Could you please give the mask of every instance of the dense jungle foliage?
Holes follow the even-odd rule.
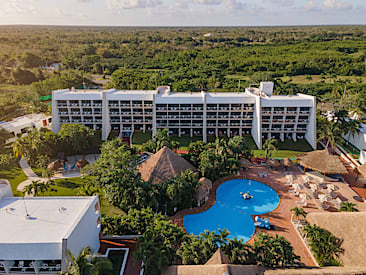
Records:
[[[362,98],[366,90],[366,39],[366,26],[333,26],[250,28],[244,27],[228,28],[151,28],[113,27],[66,27],[44,26],[1,26],[0,31],[0,120],[7,119],[25,112],[48,111],[47,103],[39,101],[39,97],[50,94],[53,89],[76,87],[96,87],[102,83],[106,87],[113,87],[123,89],[154,89],[159,85],[169,85],[177,92],[206,90],[225,91],[237,91],[240,82],[241,92],[248,85],[264,80],[275,80],[276,93],[291,94],[299,92],[316,95],[325,100],[330,97],[341,97],[346,85],[348,93]],[[60,63],[62,67],[50,68],[52,63]],[[204,33],[212,33],[213,37],[204,37]]]

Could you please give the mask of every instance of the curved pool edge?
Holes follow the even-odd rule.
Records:
[[[174,223],[181,227],[188,234],[189,234],[186,230],[184,226],[184,221],[183,223],[184,216],[188,215],[201,213],[211,208],[216,202],[217,190],[220,185],[227,181],[237,179],[244,179],[257,181],[266,185],[274,190],[278,194],[279,198],[279,203],[277,207],[271,211],[264,213],[260,215],[249,215],[254,219],[255,216],[259,216],[266,215],[275,211],[281,206],[282,200],[282,192],[273,186],[263,181],[264,178],[251,177],[239,175],[230,175],[217,180],[213,183],[213,187],[210,193],[208,201],[201,206],[189,209],[185,209],[178,212],[173,216],[169,218]],[[255,228],[254,232],[248,242],[251,242],[258,231],[258,228]]]

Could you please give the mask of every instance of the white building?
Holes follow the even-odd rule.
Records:
[[[355,134],[354,135],[350,134],[343,135],[344,138],[349,142],[360,150],[360,156],[359,160],[361,164],[362,164],[366,163],[366,125],[362,123],[360,128],[360,132]]]
[[[39,129],[43,127],[51,127],[52,117],[42,113],[40,114],[30,114],[16,118],[11,121],[3,123],[0,124],[0,128],[2,128],[6,130],[13,135],[14,138],[12,138],[8,141],[12,141],[20,135],[28,131],[26,130],[28,129],[35,128]]]
[[[67,259],[69,251],[76,257],[85,246],[89,246],[91,250],[97,252],[99,248],[99,237],[101,225],[101,220],[98,196],[92,197],[30,197],[26,198],[16,197],[4,197],[0,199],[0,274],[22,274],[26,273],[35,274],[54,274],[66,270],[67,264]]]
[[[72,89],[53,91],[52,101],[52,128],[54,132],[58,132],[62,124],[82,124],[97,130],[102,130],[102,139],[107,139],[111,130],[130,133],[137,131],[150,131],[154,133],[159,129],[167,128],[171,134],[178,135],[202,136],[206,142],[209,135],[215,136],[252,135],[258,147],[262,146],[263,140],[270,138],[277,138],[283,140],[288,137],[294,140],[305,138],[315,149],[316,145],[316,102],[315,97],[302,94],[291,96],[273,96],[273,82],[262,82],[259,88],[247,88],[245,92],[219,92],[173,93],[168,86],[159,87],[155,90],[145,91],[105,90],[77,90]]]

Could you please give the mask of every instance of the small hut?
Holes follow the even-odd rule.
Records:
[[[79,168],[83,168],[90,163],[86,160],[84,158],[83,160],[79,160],[76,164],[75,166]]]
[[[208,200],[208,198],[210,191],[212,188],[212,182],[208,179],[204,177],[202,177],[199,181],[199,186],[198,186],[194,197],[197,201],[197,205],[200,206],[200,205]]]
[[[211,258],[207,261],[205,265],[214,265],[227,264],[231,264],[231,262],[228,257],[221,249],[222,248],[218,248],[218,249]]]
[[[337,155],[332,155],[326,150],[316,150],[318,151],[313,151],[297,157],[304,169],[307,168],[321,173],[325,176],[327,174],[347,174],[348,172]]]
[[[64,161],[59,159],[56,160],[52,162],[48,165],[47,169],[51,171],[56,171],[60,168],[63,167],[64,163]]]
[[[247,159],[243,158],[240,160],[241,167],[246,169],[247,168],[253,164]]]
[[[196,169],[186,160],[182,157],[177,154],[167,147],[164,147],[155,154],[145,161],[140,164],[137,168],[141,174],[141,178],[145,181],[154,184],[159,184],[169,179],[179,176],[183,172],[187,170],[195,171]]]

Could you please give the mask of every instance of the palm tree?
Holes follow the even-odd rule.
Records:
[[[294,216],[298,219],[301,217],[306,218],[307,214],[303,208],[300,208],[296,207],[289,210],[293,212],[294,212]]]
[[[265,151],[265,158],[267,159],[272,156],[273,152],[277,150],[278,146],[278,141],[275,139],[267,139],[263,145],[264,146],[262,146]]]
[[[318,132],[318,140],[320,141],[325,140],[327,141],[326,145],[326,149],[330,145],[332,149],[336,148],[337,143],[342,143],[344,139],[343,138],[342,136],[343,132],[342,128],[340,127],[340,123],[338,123],[334,121],[330,121],[320,124],[319,123]]]
[[[339,212],[358,212],[360,211],[356,208],[356,204],[349,202],[342,202],[340,207]]]
[[[100,187],[93,185],[95,184],[89,183],[85,183],[87,184],[80,185],[82,186],[78,188],[78,192],[77,195],[80,196],[92,196],[100,193],[101,191]]]
[[[38,180],[36,181],[32,181],[32,184],[25,186],[24,191],[22,191],[26,194],[35,196],[35,197],[41,194],[42,194],[48,190],[49,186],[43,182],[42,182]]]
[[[70,251],[68,253],[70,264],[67,271],[64,275],[107,275],[112,273],[113,267],[112,262],[108,258],[102,257],[93,256],[89,247],[84,247],[75,260],[75,258]]]
[[[247,146],[246,146],[244,137],[240,136],[236,136],[229,139],[228,144],[230,150],[232,151],[236,158],[237,160],[246,150],[247,152]]]

